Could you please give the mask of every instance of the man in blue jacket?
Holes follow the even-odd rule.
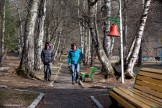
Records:
[[[71,48],[68,55],[68,64],[71,68],[72,72],[72,84],[73,84],[77,83],[80,84],[80,65],[81,61],[83,58],[83,56],[81,50],[78,48],[77,47],[75,43],[73,43],[72,45],[71,43]],[[75,74],[75,70],[76,72],[76,77]]]

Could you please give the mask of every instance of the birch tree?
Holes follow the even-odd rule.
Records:
[[[123,17],[124,20],[123,25],[124,25],[123,38],[123,48],[124,46],[123,50],[124,49],[123,53],[124,51],[124,58],[126,56],[127,42],[128,28],[127,22],[128,18],[128,14],[126,9],[124,9],[124,15],[123,13],[124,19]],[[128,6],[127,5],[127,0],[124,0],[124,7]]]
[[[80,44],[82,52],[84,51],[84,42],[83,38],[84,40],[83,35],[83,20],[81,21],[79,21],[79,25],[80,33]],[[80,5],[80,0],[78,0],[78,18],[81,17],[80,12],[80,7],[79,9]],[[84,4],[85,0],[83,2],[83,6]]]
[[[18,52],[20,58],[21,56],[21,54],[23,46],[23,24],[22,17],[18,3],[18,1],[16,0],[14,0],[15,8],[16,6],[17,17],[19,24],[17,28],[18,42]]]
[[[86,15],[83,15],[82,18],[82,23],[83,21],[82,25],[83,31],[82,29],[83,33],[82,31],[83,37],[83,45],[84,43],[83,47],[84,61],[83,61],[86,66],[88,63],[88,55],[89,45],[91,44],[88,44],[89,34],[88,36],[89,32],[87,21],[88,23],[87,19],[88,21],[88,19]],[[83,10],[86,10],[87,13],[87,8],[86,3],[87,5],[87,0],[84,0],[83,3]],[[96,6],[96,11],[97,9],[97,4]]]
[[[135,39],[136,39],[135,42],[135,46],[134,46],[132,54],[129,61],[128,62],[128,66],[125,73],[126,77],[130,77],[130,78],[134,77],[133,69],[138,56],[139,51],[141,44],[141,42],[145,26],[146,22],[149,9],[151,1],[152,0],[147,0],[145,3],[145,4],[142,17],[141,16],[141,20],[140,23],[141,21],[140,26],[138,32],[138,33]]]
[[[90,32],[92,39],[94,42],[94,44],[95,50],[97,54],[101,64],[104,66],[107,71],[106,72],[106,76],[108,75],[109,77],[113,77],[114,75],[114,71],[112,66],[104,51],[100,41],[98,32],[97,31],[97,25],[95,20],[96,20],[94,16],[95,16],[95,5],[98,0],[88,0],[88,4],[89,18],[89,26]]]
[[[60,45],[62,32],[62,28],[61,26],[60,31],[58,34],[58,38],[57,42],[58,40],[57,45],[55,51],[54,60],[56,60],[57,56],[58,58]]]
[[[41,53],[43,46],[43,38],[45,33],[44,32],[44,25],[46,14],[46,0],[41,0],[40,3],[39,7],[38,20],[38,28],[39,26],[38,30],[39,34],[38,32],[38,36],[36,36],[35,49],[35,56],[34,67],[36,70],[40,70],[41,68]]]
[[[93,66],[94,66],[95,52],[94,46],[95,42],[95,41],[92,37],[91,46],[91,61],[90,65]],[[94,7],[94,20],[97,16],[97,1],[95,5],[94,3],[95,6]],[[91,29],[89,30],[90,32],[90,36],[91,34]],[[95,33],[97,32],[94,32],[94,35],[97,35]],[[92,24],[94,23],[93,21]]]
[[[34,32],[37,18],[38,12],[38,8],[39,0],[30,0],[29,5],[29,12],[27,16],[25,24],[24,39],[24,44],[22,56],[19,68],[23,70],[24,71],[20,71],[20,74],[17,70],[18,74],[26,76],[33,76],[33,72],[32,74],[34,67]]]
[[[85,16],[84,21],[84,26],[83,24],[84,30],[84,61],[86,65],[88,61],[88,31],[87,22],[87,18]]]
[[[115,38],[110,38],[112,37],[108,36],[108,34],[110,27],[110,21],[107,19],[111,17],[111,0],[104,0],[104,4],[103,8],[104,8],[103,12],[104,16],[103,14],[104,18],[106,18],[105,22],[104,20],[104,24],[105,28],[104,26],[104,31],[103,46],[104,50],[108,58],[111,51],[112,51],[111,48],[112,42],[114,39]]]

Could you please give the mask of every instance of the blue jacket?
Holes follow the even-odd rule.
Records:
[[[69,66],[71,64],[77,64],[83,59],[83,55],[80,49],[78,49],[75,51],[71,49],[70,50],[68,56],[68,62]]]

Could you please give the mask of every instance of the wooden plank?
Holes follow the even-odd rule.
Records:
[[[115,99],[117,101],[123,106],[126,108],[136,108],[136,107],[132,105],[121,97],[114,92],[112,91],[110,91],[109,95]]]
[[[124,92],[138,100],[150,106],[159,106],[159,104],[149,100],[146,98],[138,95],[126,89],[119,87],[117,88]]]
[[[147,87],[153,90],[157,90],[155,92],[157,91],[162,92],[162,86],[158,86],[151,83],[138,80],[137,79],[135,84],[141,85],[145,87]]]
[[[159,79],[161,80],[162,78],[162,74],[155,74],[147,72],[144,72],[142,71],[137,74],[139,75],[148,76],[149,77]]]
[[[131,89],[130,91],[142,97],[148,98],[147,99],[152,101],[160,105],[162,105],[162,99],[156,97],[152,95],[150,95],[142,91],[135,89]]]
[[[113,91],[117,93],[117,94],[121,96],[130,102],[131,102],[138,107],[143,108],[150,108],[150,106],[142,102],[127,94],[117,88],[113,88]]]
[[[149,82],[157,85],[162,85],[162,80],[160,80],[148,77],[138,75],[136,79]]]
[[[154,73],[158,73],[162,74],[162,69],[158,69],[148,68],[143,68],[139,71],[151,72]]]
[[[152,95],[162,99],[162,93],[158,92],[153,91],[155,90],[149,89],[147,88],[136,84],[136,85],[133,87],[137,89],[145,92]]]

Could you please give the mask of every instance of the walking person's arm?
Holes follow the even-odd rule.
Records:
[[[68,54],[68,61],[67,62],[69,66],[71,66],[71,62],[70,51]]]
[[[44,64],[44,56],[43,51],[42,49],[41,55],[41,59]]]
[[[79,61],[80,63],[83,58],[83,54],[81,50],[80,49],[80,54]]]

